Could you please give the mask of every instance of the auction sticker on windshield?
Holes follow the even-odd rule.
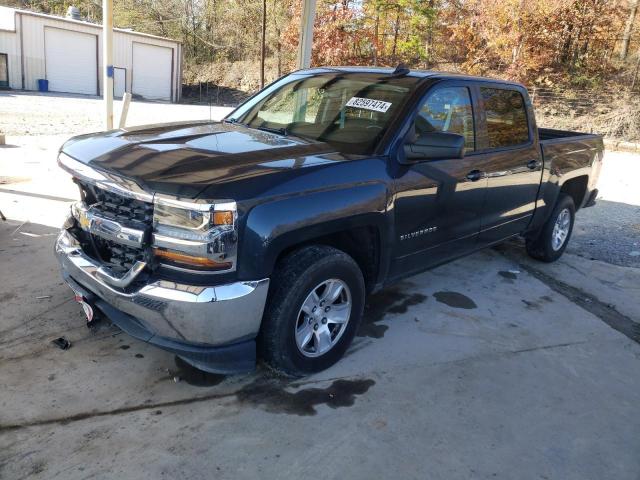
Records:
[[[346,104],[345,106],[358,108],[375,111],[379,112],[384,113],[392,106],[392,103],[379,100],[370,99],[358,97],[352,97]]]

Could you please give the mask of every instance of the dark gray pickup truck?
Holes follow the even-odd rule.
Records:
[[[559,258],[568,243],[577,209],[593,205],[604,146],[600,136],[538,128],[526,89],[518,84],[482,78],[400,69],[322,68],[299,71],[281,78],[245,102],[221,122],[198,122],[129,128],[72,138],[60,149],[59,165],[73,175],[81,194],[54,247],[65,277],[91,321],[95,313],[102,315],[131,335],[171,352],[200,369],[228,374],[253,369],[258,355],[284,373],[299,375],[324,369],[336,362],[349,346],[360,322],[367,294],[403,278],[518,235],[525,237],[529,255],[546,262]]]

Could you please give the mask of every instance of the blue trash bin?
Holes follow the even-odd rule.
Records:
[[[44,79],[39,79],[37,80],[38,86],[38,90],[41,92],[48,92],[48,80]]]

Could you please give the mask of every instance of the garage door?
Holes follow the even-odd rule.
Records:
[[[49,91],[97,95],[97,39],[95,35],[55,28],[45,28],[45,43],[46,77],[49,82]]]
[[[132,91],[133,95],[139,95],[147,99],[171,101],[172,51],[170,48],[162,47],[133,42]]]

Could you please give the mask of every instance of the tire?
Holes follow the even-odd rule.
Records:
[[[526,244],[527,253],[533,258],[545,262],[554,262],[562,255],[568,244],[573,229],[575,217],[575,207],[573,199],[568,194],[561,193],[551,215],[541,229],[537,237],[531,239],[527,239]],[[554,230],[557,223],[560,230],[565,232],[561,243],[558,236],[559,232]]]
[[[350,345],[362,318],[365,299],[365,287],[362,272],[354,260],[344,252],[328,246],[314,245],[294,251],[279,262],[273,275],[258,342],[259,351],[263,359],[275,370],[290,376],[301,376],[326,369],[338,361]],[[319,304],[324,294],[337,293],[337,299],[326,298],[323,304]],[[339,323],[343,318],[347,318],[344,323]]]

